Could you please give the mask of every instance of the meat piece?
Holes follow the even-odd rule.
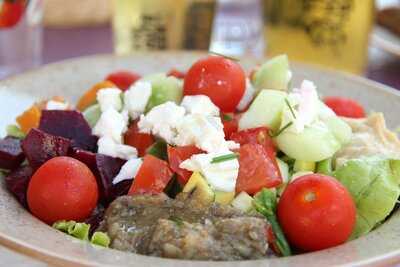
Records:
[[[0,168],[2,169],[6,169],[11,170],[16,168],[21,164],[25,157],[21,148],[21,143],[19,139],[12,138],[10,137],[6,137],[8,138],[0,139]]]
[[[123,196],[115,200],[106,211],[104,219],[99,229],[107,232],[111,239],[111,247],[117,249],[141,254],[173,258],[201,260],[233,260],[256,259],[266,257],[268,247],[267,238],[265,232],[268,226],[267,222],[262,216],[245,214],[232,207],[215,203],[208,206],[200,205],[188,197],[178,196],[175,200],[162,195],[145,195]]]
[[[21,146],[24,153],[31,167],[35,170],[48,160],[54,157],[61,156],[66,156],[70,147],[70,140],[61,137],[48,134],[42,131],[33,128],[22,142]]]

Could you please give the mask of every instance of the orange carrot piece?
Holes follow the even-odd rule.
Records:
[[[40,119],[41,115],[41,111],[40,109],[37,105],[33,105],[16,118],[16,120],[20,127],[23,132],[27,134],[32,128],[38,128]]]
[[[117,86],[113,83],[109,81],[103,81],[101,82],[96,84],[87,91],[82,95],[78,102],[77,107],[78,110],[83,111],[88,107],[94,104],[96,101],[97,92],[101,89],[108,88],[112,88]]]

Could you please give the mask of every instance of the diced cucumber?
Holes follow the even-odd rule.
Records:
[[[241,192],[235,197],[231,204],[234,207],[244,212],[246,212],[250,211],[253,207],[252,202],[253,204],[253,199],[250,195],[245,192]]]
[[[182,98],[183,90],[183,82],[179,79],[172,76],[167,76],[163,73],[157,73],[159,74],[154,74],[143,77],[142,80],[150,82],[152,85],[152,93],[146,107],[147,112],[155,106],[162,104],[168,101],[172,101],[179,104]]]
[[[282,110],[285,104],[285,98],[287,97],[287,93],[279,91],[273,90],[262,90],[254,100],[247,111],[244,113],[239,121],[239,128],[240,130],[258,127],[265,126],[274,131],[276,131],[280,127]]]
[[[82,114],[92,129],[95,126],[101,115],[101,110],[99,104],[95,104],[88,107],[88,108],[84,110]]]
[[[215,191],[215,202],[220,204],[227,205],[231,203],[235,196],[235,192],[231,192]]]
[[[289,62],[287,55],[279,55],[269,60],[262,65],[254,74],[252,82],[256,90],[269,89],[286,91],[288,89],[288,85],[291,79],[290,75]]]
[[[322,174],[326,175],[331,176],[333,175],[332,158],[327,158],[329,159],[326,159],[317,163],[317,165],[316,172]]]
[[[344,121],[340,118],[336,116],[332,116],[325,119],[324,121],[327,126],[332,132],[333,134],[339,142],[343,145],[347,144],[351,139],[352,134],[352,130],[350,126]]]
[[[202,204],[207,205],[215,201],[215,194],[214,192],[208,184],[200,173],[196,172],[194,172],[191,176],[186,184],[183,189],[182,192],[188,193],[191,192],[191,197],[196,199],[197,200]]]
[[[315,162],[311,162],[299,160],[296,160],[294,166],[293,170],[296,172],[303,171],[309,171],[313,172],[314,171],[316,166]]]
[[[14,124],[11,124],[7,126],[6,129],[7,136],[8,136],[20,139],[24,139],[26,135],[18,126]]]
[[[289,180],[289,168],[288,164],[281,160],[282,159],[277,158],[277,163],[282,177],[283,183],[287,183]]]
[[[306,128],[300,133],[296,133],[289,130],[285,130],[276,137],[276,141],[279,149],[292,158],[299,160],[313,162],[321,161],[330,157],[341,148],[341,144],[339,142],[327,126],[322,123],[316,123]]]

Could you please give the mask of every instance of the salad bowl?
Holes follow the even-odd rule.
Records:
[[[194,52],[157,52],[136,54],[125,57],[102,55],[71,60],[46,66],[8,79],[0,82],[0,134],[4,137],[6,125],[13,123],[15,116],[31,105],[35,100],[55,95],[63,95],[70,103],[76,103],[81,93],[115,69],[131,69],[143,74],[166,71],[172,68],[185,70],[197,59],[205,54]],[[1,178],[0,195],[0,244],[55,265],[70,266],[191,266],[231,266],[232,262],[211,262],[164,259],[123,252],[111,249],[96,247],[68,236],[41,222],[20,206],[5,188]],[[386,222],[367,235],[334,248],[288,257],[234,262],[239,266],[323,266],[334,265],[365,266],[388,265],[400,260],[400,213],[396,210]],[[303,79],[313,80],[321,94],[350,97],[360,102],[370,111],[379,111],[384,113],[389,127],[394,128],[400,124],[400,118],[396,109],[400,104],[400,93],[393,89],[365,79],[333,71],[319,69],[301,64],[292,64],[293,84],[298,86]],[[248,59],[240,60],[241,65],[247,70],[264,60]]]

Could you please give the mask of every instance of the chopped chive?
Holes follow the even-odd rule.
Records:
[[[240,60],[234,57],[228,56],[217,52],[211,51],[209,51],[209,54],[211,54],[223,57],[227,59],[229,59],[234,61],[238,61]]]
[[[292,115],[295,120],[296,118],[296,116],[292,107],[287,98],[285,98],[285,102],[286,104],[289,108]]]
[[[211,160],[211,163],[219,163],[221,162],[230,160],[238,158],[238,155],[235,153],[231,153],[233,154],[228,154],[215,157]]]
[[[273,138],[278,136],[289,127],[294,123],[292,122],[290,122],[287,124],[281,129],[276,133],[274,134],[275,133],[270,133],[270,137],[271,137]]]
[[[231,116],[227,114],[222,114],[223,121],[232,121],[233,120],[232,116]]]
[[[178,226],[182,226],[184,222],[183,221],[181,218],[173,215],[169,217],[169,221],[170,220],[176,223],[177,225]]]

